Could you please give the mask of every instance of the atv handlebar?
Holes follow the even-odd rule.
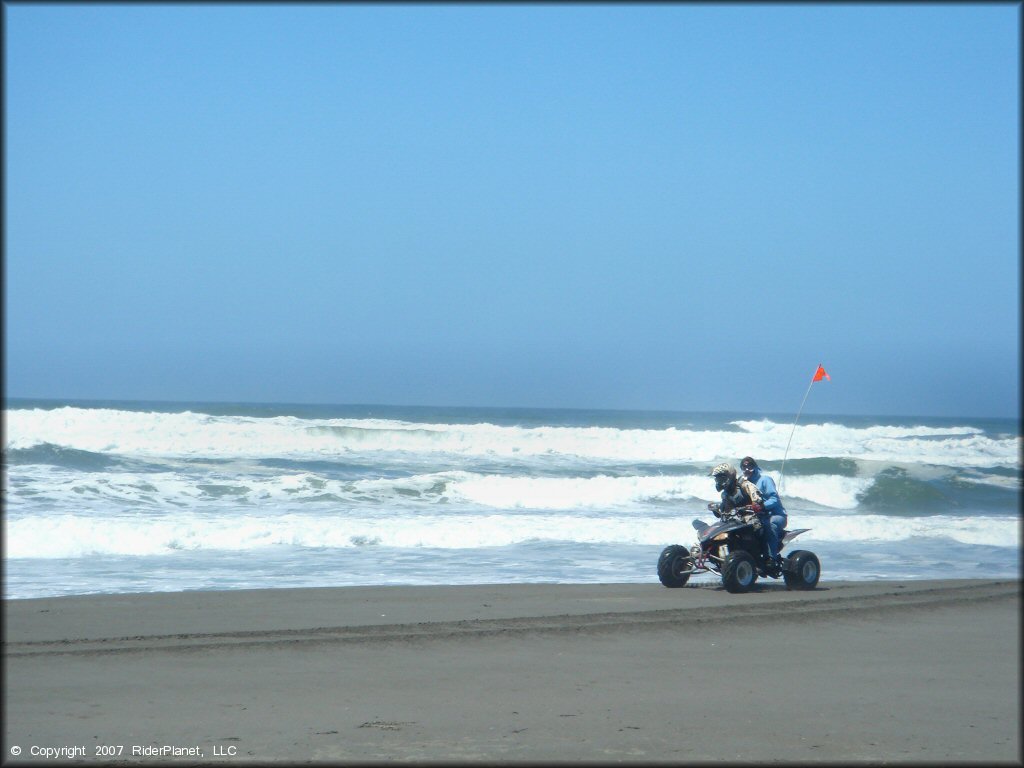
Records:
[[[708,505],[708,509],[717,517],[721,519],[732,518],[742,518],[751,515],[755,515],[759,514],[753,509],[752,505],[745,505],[738,507],[734,507],[722,513],[720,503],[713,502]]]

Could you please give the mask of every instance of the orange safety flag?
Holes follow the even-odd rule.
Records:
[[[830,381],[830,377],[821,364],[820,363],[813,377],[812,382],[817,382],[823,379],[823,378]]]

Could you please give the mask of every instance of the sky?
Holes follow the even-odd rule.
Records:
[[[116,5],[4,4],[4,381],[6,397],[580,408],[795,413],[820,362],[832,379],[813,386],[804,413],[1020,417],[1020,4],[842,4]]]

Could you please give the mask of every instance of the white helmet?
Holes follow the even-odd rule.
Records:
[[[715,466],[708,474],[714,478],[717,491],[722,491],[736,482],[737,476],[736,470],[729,463],[723,463]]]

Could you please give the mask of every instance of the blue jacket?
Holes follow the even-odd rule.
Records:
[[[770,515],[780,515],[784,516],[787,514],[780,499],[774,482],[771,477],[762,474],[759,468],[755,468],[754,472],[750,475],[749,480],[755,484],[762,497],[762,504],[766,512]]]

